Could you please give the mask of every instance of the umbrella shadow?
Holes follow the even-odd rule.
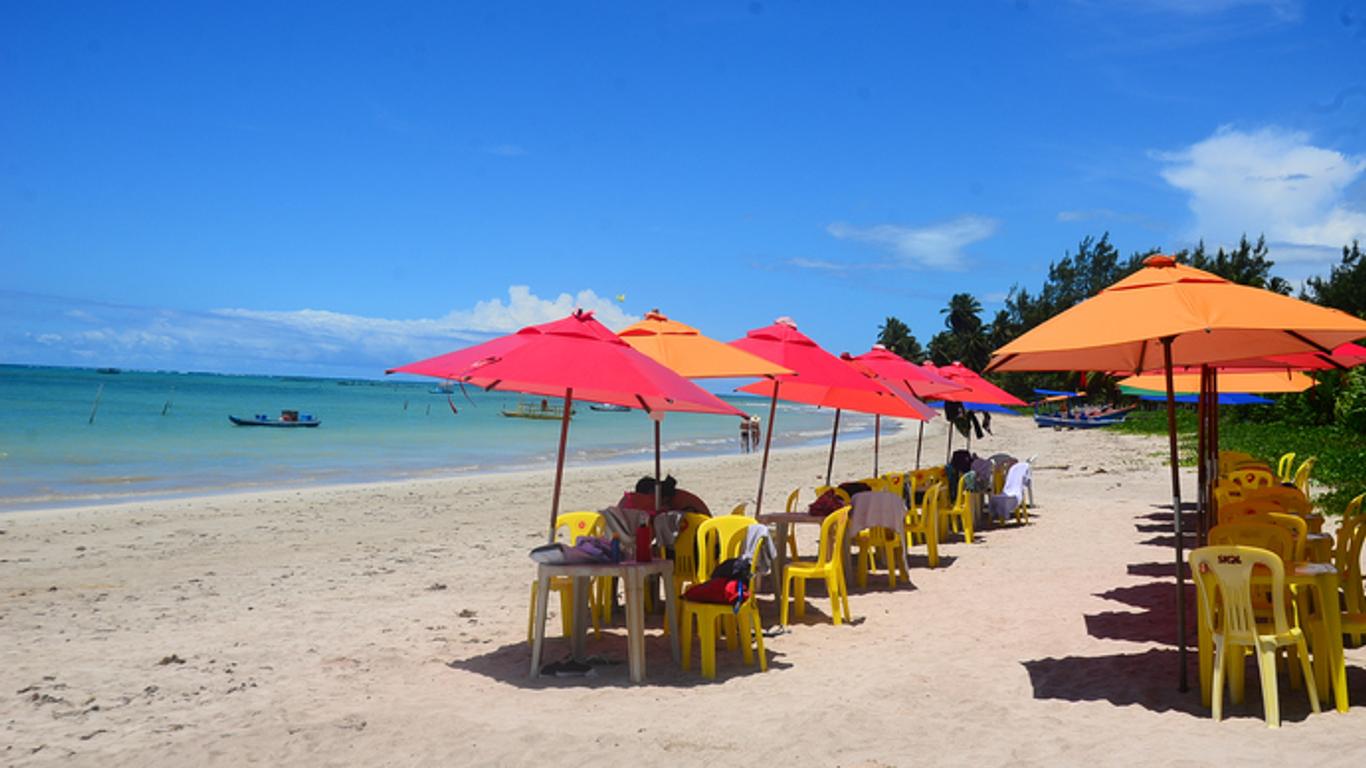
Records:
[[[603,688],[645,686],[684,688],[724,683],[731,679],[761,673],[756,663],[744,664],[741,652],[728,650],[724,642],[719,642],[716,655],[717,675],[715,679],[704,679],[700,673],[700,653],[695,635],[691,669],[685,671],[672,659],[669,639],[655,632],[645,637],[646,675],[642,684],[633,684],[629,679],[625,630],[604,633],[600,639],[590,634],[586,641],[584,661],[592,668],[592,673],[560,677],[549,674],[530,677],[530,644],[523,641],[509,643],[473,656],[451,660],[445,663],[447,668],[478,674],[501,683],[523,689],[536,690],[551,688]],[[543,649],[542,666],[570,658],[569,642],[562,637],[547,637]],[[789,669],[791,664],[783,660],[783,655],[768,647],[770,640],[765,637],[765,653],[769,671]]]
[[[1175,569],[1173,561],[1146,563],[1133,563],[1126,566],[1126,572],[1130,575],[1134,576],[1160,579],[1165,578],[1169,579],[1175,577]],[[1188,564],[1182,563],[1182,571],[1186,579],[1191,578]]]
[[[1177,615],[1175,603],[1176,593],[1172,582],[1151,582],[1146,584],[1116,588],[1095,595],[1141,609],[1140,611],[1113,611],[1084,615],[1088,634],[1098,639],[1149,643],[1176,646],[1178,638],[1176,631]],[[1187,643],[1192,646],[1197,639],[1193,608],[1194,590],[1188,584],[1186,593],[1187,615]]]

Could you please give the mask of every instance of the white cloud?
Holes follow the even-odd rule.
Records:
[[[1297,0],[1139,0],[1130,7],[1146,7],[1154,11],[1174,12],[1192,16],[1217,14],[1241,7],[1258,7],[1267,9],[1282,21],[1297,21],[1302,15],[1301,3]]]
[[[964,215],[948,221],[924,227],[910,227],[892,224],[858,227],[841,222],[832,223],[826,228],[829,234],[839,239],[867,243],[889,250],[899,266],[910,268],[924,268],[946,270],[960,270],[966,267],[965,247],[993,236],[1000,229],[998,220],[976,215]]]
[[[1188,239],[1204,239],[1212,244],[1232,242],[1245,233],[1252,237],[1264,232],[1276,259],[1330,263],[1343,245],[1355,239],[1366,240],[1366,212],[1350,206],[1344,192],[1366,172],[1366,158],[1311,145],[1309,134],[1269,127],[1251,133],[1222,127],[1209,137],[1177,152],[1157,153],[1156,157],[1167,165],[1160,174],[1171,185],[1187,193],[1195,221]]]
[[[471,308],[454,310],[441,317],[403,320],[355,315],[315,309],[268,311],[228,308],[201,313],[102,304],[0,292],[0,349],[6,349],[6,361],[45,364],[97,364],[123,367],[330,375],[376,375],[386,368],[441,353],[530,325],[558,319],[578,308],[593,310],[596,318],[616,331],[639,319],[623,311],[617,303],[590,290],[548,298],[537,297],[527,286],[510,286],[507,297],[480,301]]]

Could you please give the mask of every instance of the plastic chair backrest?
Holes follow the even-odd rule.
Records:
[[[1273,552],[1284,561],[1293,561],[1295,543],[1293,535],[1286,528],[1254,518],[1250,518],[1241,521],[1218,525],[1208,531],[1208,540],[1211,545],[1229,545],[1257,547]]]
[[[1276,484],[1276,478],[1269,468],[1262,466],[1255,466],[1251,467],[1241,467],[1230,471],[1227,476],[1233,483],[1245,489],[1251,487],[1268,487]]]
[[[966,473],[958,478],[957,485],[957,495],[953,507],[954,511],[959,511],[967,509],[969,505],[968,494],[966,490],[966,484],[967,476]]]
[[[898,495],[903,495],[906,477],[903,473],[885,473],[880,478],[882,482],[883,486],[882,490],[894,493]]]
[[[1361,494],[1349,501],[1345,508],[1335,536],[1334,561],[1343,577],[1343,584],[1347,583],[1346,570],[1345,565],[1349,556],[1349,547],[1358,527],[1366,520],[1361,514],[1361,507],[1366,494]]]
[[[1278,459],[1277,470],[1277,475],[1282,482],[1287,482],[1291,480],[1293,475],[1294,461],[1296,454],[1293,452],[1287,452]]]
[[[743,543],[745,531],[758,522],[754,519],[740,515],[732,515],[722,517],[710,518],[701,524],[698,531],[698,581],[707,580],[716,566],[729,557],[733,557]],[[739,543],[734,543],[738,537]]]
[[[821,523],[818,558],[816,563],[816,567],[826,567],[835,562],[835,567],[840,567],[840,547],[843,546],[851,505],[846,505],[826,517]]]
[[[746,509],[746,503],[740,503],[731,510],[731,515],[736,516],[744,516]]]
[[[1220,617],[1224,636],[1227,642],[1242,645],[1255,646],[1259,632],[1252,597],[1252,577],[1254,567],[1262,566],[1271,574],[1270,594],[1275,635],[1283,635],[1289,632],[1284,601],[1284,568],[1281,558],[1271,551],[1249,546],[1224,545],[1201,547],[1191,552],[1189,562],[1207,617]],[[1215,599],[1220,601],[1219,610],[1215,611]],[[1266,594],[1259,588],[1259,594]]]
[[[698,559],[697,534],[703,524],[711,518],[706,515],[695,513],[686,513],[683,518],[681,529],[675,540],[674,553],[674,569],[675,577],[695,582],[698,575]]]
[[[1284,513],[1284,508],[1273,499],[1255,499],[1241,498],[1219,506],[1218,513],[1218,520],[1219,524],[1234,522],[1243,517],[1269,514],[1274,513]]]
[[[1243,489],[1242,498],[1249,500],[1261,499],[1274,501],[1288,512],[1296,514],[1305,515],[1312,513],[1312,504],[1299,489],[1292,486],[1282,485],[1272,485],[1274,486]]]
[[[573,511],[559,514],[556,519],[556,529],[557,537],[562,530],[566,533],[568,545],[573,546],[581,536],[598,536],[603,535],[604,521],[601,513],[594,511]]]
[[[1310,475],[1316,461],[1316,457],[1311,456],[1302,463],[1294,474],[1293,485],[1301,491],[1307,498],[1309,494],[1309,485]]]
[[[922,522],[928,522],[937,528],[940,506],[947,499],[944,483],[934,483],[926,490],[922,507]]]
[[[794,513],[799,511],[800,488],[794,490],[788,495],[785,508],[785,513]]]
[[[1214,491],[1217,504],[1221,507],[1227,504],[1243,500],[1242,491],[1236,486],[1220,484],[1216,486]]]

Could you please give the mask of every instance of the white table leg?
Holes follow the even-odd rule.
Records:
[[[585,655],[587,627],[590,621],[589,610],[589,592],[592,586],[593,578],[585,576],[577,576],[573,578],[574,606],[574,617],[573,636],[571,645],[573,658],[581,661]]]
[[[671,569],[662,574],[665,582],[665,619],[671,645],[671,651],[675,663],[679,663],[681,658],[677,609],[675,601],[674,576]]]
[[[530,673],[531,677],[540,677],[540,665],[543,651],[544,631],[546,618],[550,578],[538,566],[538,583],[535,612],[533,640]]]
[[[628,636],[628,664],[630,680],[634,683],[643,682],[645,670],[643,640],[643,630],[644,618],[643,611],[644,575],[634,570],[624,578],[626,595],[626,613]]]

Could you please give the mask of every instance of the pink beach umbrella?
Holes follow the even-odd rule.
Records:
[[[897,393],[877,381],[876,377],[856,369],[820,347],[811,339],[800,332],[791,318],[779,318],[773,325],[749,331],[744,338],[729,342],[734,346],[789,369],[796,373],[775,376],[740,388],[742,392],[769,396],[771,400],[755,513],[761,509],[777,399],[781,399],[836,409],[830,456],[827,467],[827,484],[831,480],[840,412],[844,410],[922,420],[926,418],[925,406],[912,396]]]
[[[563,399],[563,406],[548,538],[553,541],[559,503],[569,422],[574,398],[642,409],[647,414],[666,411],[745,416],[747,415],[636,350],[592,317],[589,311],[578,310],[564,319],[534,326],[474,346],[391,369],[386,373],[411,373],[471,384],[488,390],[511,391]]]
[[[870,351],[854,357],[845,352],[840,357],[873,372],[885,383],[899,384],[916,397],[923,400],[962,391],[964,387],[921,366],[915,364],[877,344]],[[919,469],[921,449],[923,441],[924,423],[928,418],[919,422],[915,468]],[[874,474],[877,474],[877,433],[875,430],[875,463]]]

